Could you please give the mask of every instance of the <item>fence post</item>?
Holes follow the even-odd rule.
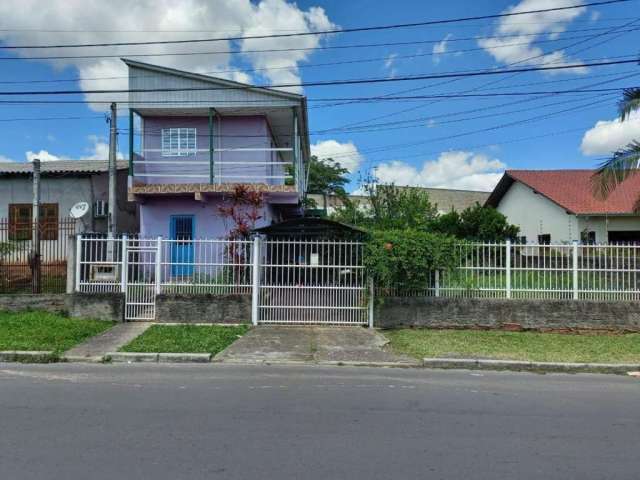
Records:
[[[506,298],[509,299],[511,298],[511,240],[506,240],[505,271],[505,278]]]
[[[374,282],[373,277],[370,277],[368,282],[369,286],[369,291],[368,314],[368,327],[373,329],[374,325],[374,304],[375,296],[374,298],[375,293]]]
[[[576,240],[573,243],[572,256],[573,282],[573,299],[577,301],[579,297],[578,284],[578,244]]]
[[[128,262],[127,239],[127,235],[123,233],[121,241],[121,256],[122,254],[121,263],[121,292],[126,294],[128,267]]]
[[[75,273],[74,289],[77,293],[80,291],[81,271],[82,249],[82,234],[76,235],[75,260]]]
[[[252,325],[258,325],[259,308],[260,268],[260,239],[256,236],[253,241],[252,256]]]
[[[162,237],[158,236],[156,241],[157,241],[155,260],[155,292],[158,296],[161,292],[161,267],[162,245]]]
[[[435,296],[438,297],[440,296],[440,274],[439,270],[436,269],[435,272],[435,280],[434,278],[435,284]]]

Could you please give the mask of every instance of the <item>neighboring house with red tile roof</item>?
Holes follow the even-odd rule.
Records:
[[[592,183],[593,170],[507,170],[498,184],[487,200],[486,205],[494,207],[506,216],[509,222],[520,227],[521,240],[530,243],[564,243],[576,240],[590,243],[619,242],[640,242],[640,215],[633,210],[640,195],[640,175],[633,176],[624,182],[605,200],[594,197]]]

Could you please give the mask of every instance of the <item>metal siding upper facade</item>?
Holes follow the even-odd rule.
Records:
[[[213,78],[209,80],[201,80],[171,73],[166,73],[145,68],[140,68],[129,65],[129,90],[167,89],[195,89],[212,88],[212,90],[144,92],[129,92],[129,99],[135,109],[158,108],[178,108],[191,110],[200,108],[243,107],[301,107],[301,99],[289,99],[275,96],[271,94],[246,88],[231,88],[224,83],[218,82]]]

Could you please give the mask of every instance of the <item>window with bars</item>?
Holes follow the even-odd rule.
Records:
[[[32,240],[32,233],[33,209],[32,204],[9,204],[9,240],[13,241],[28,240]],[[58,240],[58,204],[40,204],[40,211],[39,226],[41,240]]]
[[[196,128],[166,128],[161,130],[161,144],[162,156],[191,156],[197,154]]]

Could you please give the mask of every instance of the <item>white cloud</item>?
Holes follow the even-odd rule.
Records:
[[[292,32],[306,32],[337,29],[337,26],[330,21],[321,7],[311,7],[306,11],[300,10],[296,4],[291,4],[281,0],[264,0],[256,5],[246,2],[247,10],[243,19],[242,34],[246,36],[267,35],[275,31]],[[256,53],[247,52],[256,49],[316,48],[323,38],[319,34],[306,36],[248,40],[241,41],[241,48],[254,67],[261,69],[274,69],[258,72],[272,84],[288,84],[300,82],[298,64],[307,60],[312,50],[304,50],[284,52]],[[282,89],[297,93],[302,93],[301,87],[287,87]]]
[[[435,64],[438,64],[440,61],[440,55],[447,51],[447,44],[449,40],[452,36],[452,34],[448,33],[441,42],[434,44],[432,51],[433,55],[432,59]]]
[[[502,18],[498,23],[494,33],[498,35],[514,35],[504,38],[482,39],[478,41],[479,46],[483,48],[499,62],[506,64],[518,63],[522,65],[537,65],[541,64],[557,66],[565,65],[576,62],[576,60],[570,60],[562,50],[547,54],[540,48],[531,44],[539,37],[552,32],[564,31],[569,22],[586,12],[586,7],[575,9],[535,13]],[[523,0],[516,5],[506,9],[504,13],[514,13],[531,10],[537,10],[574,5],[573,0]],[[565,70],[550,71],[547,73],[586,73],[588,68],[577,68]],[[559,35],[555,33],[548,36],[553,37]]]
[[[0,16],[5,24],[19,26],[21,31],[0,31],[0,41],[7,44],[96,43],[240,36],[333,29],[335,25],[329,20],[322,8],[314,7],[302,10],[294,3],[289,3],[285,0],[264,0],[256,4],[248,0],[232,0],[212,2],[208,0],[139,0],[135,2],[128,0],[48,0],[44,9],[42,0],[3,0],[0,4]],[[233,69],[235,58],[225,52],[238,47],[236,42],[219,41],[201,43],[110,47],[107,53],[122,56],[134,54],[190,52],[208,52],[204,55],[146,57],[141,60],[169,67],[202,73]],[[126,66],[117,58],[103,59],[70,59],[46,60],[57,69],[74,69],[84,80],[79,82],[82,89],[127,89]],[[308,60],[313,50],[292,52],[248,53],[244,55],[254,69],[279,67],[283,69],[264,72],[262,76],[270,83],[299,83],[298,63]],[[244,41],[239,43],[241,50],[299,47],[313,49],[319,45],[323,36],[310,36]],[[241,72],[215,73],[215,75],[249,83],[253,80],[248,74]],[[71,55],[92,55],[99,51],[95,48],[76,48],[58,52]],[[90,100],[123,101],[126,95],[92,94]],[[13,52],[23,57],[41,56],[43,51],[22,49]],[[97,110],[106,110],[107,106],[93,106]],[[118,77],[98,80],[89,80],[97,77]],[[62,32],[51,33],[52,27]]]
[[[619,119],[598,121],[595,125],[584,134],[580,147],[582,152],[586,155],[591,155],[610,154],[617,150],[621,149],[634,140],[640,140],[640,112],[632,112],[629,118],[622,123]]]
[[[462,151],[448,151],[440,154],[437,160],[425,161],[422,166],[418,168],[405,162],[395,161],[380,164],[376,167],[375,174],[381,184],[392,183],[399,185],[477,190],[488,191],[493,189],[501,177],[506,165],[497,159],[491,159],[485,155]]]
[[[395,78],[398,72],[396,66],[395,66],[398,55],[397,53],[390,53],[385,60],[384,64],[384,68],[388,70],[389,72],[388,78]]]
[[[311,145],[311,153],[321,159],[333,158],[335,161],[340,163],[343,167],[348,169],[352,173],[357,170],[363,159],[363,158],[354,143],[350,141],[343,143],[341,143],[335,140],[324,140]]]
[[[0,162],[14,162],[14,160],[3,155],[0,155]]]
[[[27,151],[25,155],[27,162],[31,162],[35,159],[39,159],[41,162],[45,162],[61,160],[62,158],[58,156],[54,155],[50,153],[46,150],[40,150],[39,152]]]
[[[81,159],[86,160],[108,160],[109,146],[104,140],[104,139],[96,135],[90,135],[87,139],[91,145],[83,150],[87,153],[83,155],[82,154]],[[53,154],[46,150],[43,149],[38,152],[29,151],[25,152],[26,161],[31,162],[36,158],[43,162],[62,160],[75,160],[75,158],[63,155],[59,155]],[[122,152],[117,152],[116,157],[119,159],[124,159]]]

